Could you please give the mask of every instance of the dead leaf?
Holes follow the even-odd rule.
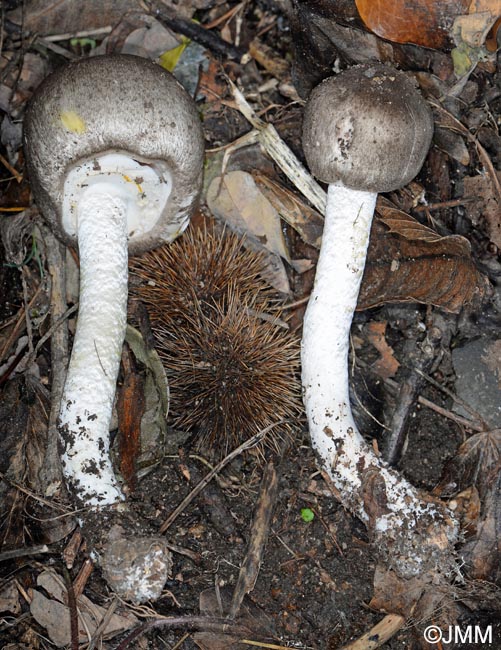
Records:
[[[110,33],[96,50],[97,54],[107,54],[118,52],[140,56],[154,60],[160,57],[165,51],[178,46],[179,42],[175,35],[152,16],[147,15],[139,11],[129,11],[120,17]]]
[[[219,115],[223,108],[222,100],[225,98],[228,91],[227,85],[221,72],[221,63],[209,56],[207,69],[203,68],[200,73],[199,82],[199,94],[206,97],[206,107],[204,111],[206,117],[213,115]]]
[[[70,613],[67,604],[67,593],[62,579],[52,568],[42,572],[37,579],[37,585],[43,588],[50,596],[45,596],[42,592],[34,589],[30,610],[32,615],[39,624],[46,629],[51,641],[58,647],[63,647],[71,643],[70,620]],[[107,613],[107,608],[96,605],[86,596],[82,595],[77,599],[78,613],[78,629],[80,642],[88,641],[89,635],[93,635]],[[137,625],[137,618],[129,612],[125,614],[113,614],[104,631],[104,638],[111,638]]]
[[[468,508],[467,516],[473,519],[471,527],[475,527],[475,535],[467,541],[461,550],[461,554],[469,568],[470,575],[475,578],[496,582],[498,578],[499,562],[501,555],[501,518],[499,510],[501,479],[501,429],[475,433],[463,443],[454,457],[446,464],[441,484],[437,489],[443,491],[447,486],[454,485],[464,494],[467,489],[478,491],[481,507],[480,514],[475,521],[475,503]],[[468,531],[468,519],[465,523]],[[462,506],[460,501],[458,507]]]
[[[169,409],[169,387],[166,373],[157,351],[153,348],[148,348],[140,332],[128,324],[126,332],[126,341],[133,353],[136,360],[145,366],[144,391],[145,406],[140,425],[141,431],[141,447],[140,454],[136,460],[137,474],[139,479],[147,474],[164,458],[166,451],[165,447],[167,439],[167,427],[166,420]],[[170,441],[174,436],[169,436]]]
[[[238,625],[249,629],[249,637],[254,638],[256,637],[274,639],[274,626],[271,618],[248,597],[246,596],[234,621]],[[207,589],[201,593],[199,599],[200,613],[208,617],[222,618],[228,612],[232,602],[233,592],[232,587],[224,587],[216,591],[212,589]],[[212,632],[198,632],[192,635],[194,640],[201,650],[236,650],[242,647],[238,637],[233,637]]]
[[[467,214],[474,225],[478,225],[483,222],[490,240],[501,250],[501,209],[491,177],[487,175],[479,175],[472,177],[465,177],[463,180],[463,198],[474,198],[478,200],[467,205]],[[501,184],[501,172],[496,173]]]
[[[20,595],[15,583],[13,579],[0,589],[0,612],[8,612],[11,614],[16,615],[21,612]]]
[[[469,576],[475,579],[491,581],[494,585],[498,583],[500,570],[501,546],[501,521],[499,504],[501,492],[501,473],[498,473],[497,479],[484,500],[481,518],[477,525],[477,534],[473,540],[469,540],[461,550],[461,554],[469,568]]]
[[[461,527],[465,534],[471,537],[472,535],[477,533],[477,528],[481,510],[481,503],[478,491],[475,486],[471,486],[456,495],[453,500],[449,502],[449,506],[453,511],[455,516],[461,523]]]
[[[496,376],[499,388],[501,391],[501,338],[491,342],[486,346],[485,355],[482,355],[482,360],[495,376]]]
[[[264,246],[270,251],[289,261],[289,254],[285,246],[278,212],[258,188],[252,175],[246,172],[236,170],[227,173],[222,177],[215,179],[208,189],[207,198],[208,204],[213,212],[217,211],[239,230],[250,233]]]
[[[124,378],[118,394],[117,412],[120,432],[119,441],[120,472],[124,479],[127,486],[132,493],[135,489],[137,484],[137,463],[141,450],[141,422],[145,407],[144,383],[145,383],[144,375],[135,368],[132,362],[132,356],[129,350],[122,353],[122,363],[124,371]]]
[[[377,35],[388,40],[399,43],[412,43],[439,50],[449,44],[450,38],[450,30],[456,15],[466,14],[471,0],[415,0],[410,3],[406,0],[356,0],[356,5],[360,15],[367,27]]]
[[[460,491],[472,486],[477,488],[482,502],[497,480],[498,475],[501,471],[501,429],[494,430],[476,433],[470,437],[462,444],[454,457],[446,463],[441,486],[455,485]]]
[[[74,0],[32,0],[7,14],[8,19],[15,24],[22,25],[25,31],[46,35],[61,33],[73,33],[85,30],[92,30],[115,25],[126,12],[134,9],[139,5],[133,0],[87,0],[83,2],[74,2]]]
[[[16,61],[16,54],[12,52],[8,52],[4,51],[0,60],[0,109],[14,117],[17,117],[19,111],[24,108],[25,104],[30,98],[35,88],[39,85],[46,75],[48,65],[46,60],[36,54],[26,52],[23,57],[21,71],[19,75],[19,62]]]
[[[279,214],[283,220],[287,222],[301,237],[308,244],[318,249],[320,248],[321,239],[323,227],[323,217],[315,210],[302,201],[298,196],[270,178],[259,173],[254,173],[253,176],[258,187]]]
[[[389,201],[380,196],[377,206],[378,218],[374,220],[366,267],[357,309],[365,309],[380,305],[386,302],[417,302],[434,305],[452,313],[458,313],[463,306],[472,304],[481,299],[487,291],[488,281],[476,268],[471,258],[469,241],[457,235],[442,237],[405,213],[393,207]]]
[[[393,378],[401,365],[394,356],[394,351],[388,344],[385,337],[387,322],[372,321],[366,326],[367,338],[370,342],[380,354],[380,358],[371,365],[376,374],[384,379]]]
[[[208,187],[206,199],[211,212],[230,227],[235,233],[245,236],[245,245],[250,246],[255,250],[267,253],[267,279],[273,287],[282,293],[288,294],[290,290],[286,272],[280,258],[284,259],[294,266],[294,262],[290,258],[283,237],[280,216],[277,211],[256,185],[252,175],[246,172],[235,170],[215,178]],[[301,263],[298,268],[300,273],[303,269]]]

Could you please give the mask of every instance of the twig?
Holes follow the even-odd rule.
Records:
[[[101,621],[93,634],[88,646],[86,650],[94,650],[97,642],[106,630],[110,621],[114,614],[119,603],[119,600],[116,596],[111,603]]]
[[[374,650],[382,645],[398,632],[405,625],[405,618],[396,614],[388,614],[368,632],[357,640],[342,647],[338,650]]]
[[[474,418],[478,421],[482,431],[485,431],[489,429],[488,423],[483,420],[480,414],[465,401],[459,397],[454,393],[431,377],[417,368],[416,370],[426,381],[449,397],[457,404],[461,406]]]
[[[54,42],[68,40],[73,39],[86,38],[88,37],[105,35],[111,33],[113,27],[109,26],[100,28],[87,30],[83,30],[72,33],[67,33],[55,34],[44,36],[44,40],[50,42]]]
[[[186,20],[178,17],[175,12],[171,10],[166,5],[163,10],[153,3],[148,5],[153,15],[162,23],[166,25],[175,32],[185,36],[207,48],[216,55],[237,61],[244,65],[250,58],[246,51],[225,41],[217,34],[206,29],[201,25],[191,20]]]
[[[18,183],[22,183],[21,182],[23,178],[22,174],[15,169],[4,157],[1,153],[0,156],[0,161],[13,176]]]
[[[397,465],[400,460],[407,439],[407,425],[411,409],[420,393],[424,382],[423,377],[423,371],[426,372],[431,368],[435,358],[435,354],[441,335],[434,334],[436,328],[429,327],[427,337],[419,344],[413,339],[406,341],[404,348],[404,357],[407,361],[399,388],[395,407],[387,427],[388,431],[382,447],[383,457],[391,465]]]
[[[484,425],[456,414],[449,410],[439,406],[430,400],[420,395],[417,399],[417,402],[464,427],[470,430],[478,432],[483,432],[487,429]],[[398,382],[389,378],[383,378],[368,364],[357,358],[357,365],[374,373],[393,391],[398,391],[399,386]],[[438,384],[438,387],[444,391],[448,390]],[[453,394],[449,392],[448,394],[453,398]],[[460,401],[458,397],[456,401]]]
[[[18,336],[22,330],[23,325],[25,321],[25,313],[26,309],[30,309],[39,295],[43,287],[43,283],[40,283],[37,288],[34,294],[29,303],[26,307],[22,307],[19,311],[16,324],[13,329],[3,347],[0,353],[0,361],[2,361],[12,345],[14,341]]]
[[[19,365],[24,369],[28,367],[35,359],[40,349],[48,339],[52,337],[57,329],[74,313],[78,310],[78,302],[70,307],[51,325],[47,331],[38,341],[36,345],[31,352],[26,353]]]
[[[57,504],[41,496],[18,483],[8,478],[4,473],[0,472],[0,479],[8,483],[17,490],[42,504],[51,508],[59,510],[64,513],[62,516],[72,516],[79,511],[73,510],[61,504]],[[81,509],[80,511],[84,511],[86,509]]]
[[[266,427],[239,446],[217,464],[195,487],[182,501],[160,527],[159,532],[163,535],[179,515],[186,507],[204,488],[206,484],[230,462],[244,451],[253,447],[263,440],[266,434],[275,427],[285,423],[287,421],[283,419]]]
[[[63,564],[62,570],[67,593],[68,605],[70,616],[71,649],[72,650],[78,650],[79,646],[79,633],[78,616],[77,603],[70,575],[68,569]]]
[[[253,589],[258,576],[269,531],[271,521],[278,492],[278,482],[277,475],[274,465],[270,462],[266,467],[263,475],[260,492],[251,529],[248,547],[245,558],[241,565],[237,582],[233,593],[231,605],[227,616],[232,620],[236,617],[245,596]]]
[[[35,44],[35,48],[38,44],[37,50],[49,50],[65,58],[70,61],[75,60],[80,57],[76,54],[61,46],[44,38],[39,36]]]
[[[310,202],[318,210],[321,215],[325,214],[326,194],[319,184],[313,179],[302,164],[281,138],[273,125],[265,122],[258,117],[246,100],[243,94],[229,78],[228,81],[235,100],[236,107],[255,129],[257,139],[266,153],[270,156],[294,185]]]
[[[29,547],[9,550],[4,552],[0,553],[0,562],[30,555],[35,555],[43,553],[49,553],[50,551],[49,547],[46,544]]]
[[[429,203],[425,205],[420,205],[413,207],[413,211],[418,212],[430,210],[430,211],[443,209],[455,207],[471,203],[478,199],[475,197],[463,197],[455,199],[433,203]]]
[[[44,226],[42,232],[46,250],[47,266],[51,282],[50,306],[51,312],[51,325],[49,331],[51,335],[51,374],[52,378],[51,397],[51,407],[48,424],[46,450],[43,464],[40,473],[40,478],[44,487],[44,491],[54,491],[62,482],[62,473],[58,449],[58,438],[57,421],[66,373],[68,358],[68,329],[66,325],[66,319],[72,311],[66,310],[66,290],[65,249],[48,228]]]
[[[242,637],[250,635],[250,630],[246,627],[232,622],[227,619],[201,616],[187,616],[183,617],[166,617],[161,619],[157,619],[146,623],[133,630],[116,648],[116,650],[125,650],[134,641],[145,632],[155,628],[165,627],[169,628],[186,629],[201,631],[209,631],[219,635],[226,635]]]

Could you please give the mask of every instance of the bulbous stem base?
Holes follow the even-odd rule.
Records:
[[[455,536],[455,526],[448,512],[441,503],[420,492],[381,460],[361,436],[352,415],[349,396],[348,355],[350,329],[362,278],[377,194],[350,190],[342,186],[330,185],[321,250],[317,265],[315,282],[303,322],[302,357],[303,396],[313,447],[317,453],[320,465],[334,485],[344,506],[366,523],[372,535],[384,541],[389,552],[392,546],[386,543],[392,539],[400,548],[391,550],[401,573],[410,576],[418,574],[431,555],[441,555]],[[427,537],[428,549],[424,550],[423,539]]]

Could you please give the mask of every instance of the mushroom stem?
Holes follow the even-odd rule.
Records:
[[[430,499],[426,500],[414,487],[383,462],[362,438],[354,421],[350,405],[349,390],[348,357],[350,329],[364,269],[371,226],[377,195],[371,192],[351,190],[339,185],[330,184],[328,191],[327,206],[321,250],[317,264],[315,282],[303,322],[302,357],[302,381],[304,389],[303,397],[313,446],[318,455],[321,467],[326,473],[339,493],[343,505],[365,522],[375,536],[401,536],[408,541],[407,552],[402,553],[401,571],[410,577],[420,571],[420,553],[412,551],[416,543],[411,531],[418,529],[427,531],[432,539],[431,522],[443,522],[444,516],[440,506]],[[447,540],[434,538],[432,544],[447,546]]]
[[[347,449],[343,450],[355,461],[365,444],[359,434],[352,415],[349,396],[348,356],[350,329],[356,305],[365,264],[371,226],[377,195],[369,192],[349,190],[345,187],[331,184],[328,189],[327,206],[320,254],[317,263],[315,281],[303,322],[302,355],[302,381],[304,389],[304,400],[313,444],[328,474],[337,482],[341,475],[355,488],[360,487],[360,480],[351,468],[339,466],[334,475],[332,468],[335,463],[340,437]]]
[[[78,501],[89,506],[100,506],[117,502],[123,497],[114,474],[109,455],[110,442],[109,429],[126,325],[128,270],[126,203],[115,195],[108,184],[90,186],[78,202],[78,243],[80,259],[80,292],[78,321],[59,416],[59,428],[62,451],[63,472]]]

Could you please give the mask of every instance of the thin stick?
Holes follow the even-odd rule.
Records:
[[[405,624],[405,618],[396,614],[388,614],[368,632],[357,640],[342,647],[338,650],[374,650],[382,645],[398,632]]]
[[[316,181],[310,175],[302,164],[281,138],[273,125],[265,122],[258,117],[241,92],[229,78],[228,81],[235,100],[236,107],[245,117],[257,132],[258,139],[263,149],[274,161],[299,191],[305,196],[321,215],[325,214],[326,202],[326,193]]]
[[[0,553],[0,562],[17,558],[44,553],[50,552],[50,549],[46,544],[29,547],[9,550],[4,552]]]
[[[7,170],[12,174],[18,183],[21,183],[23,178],[22,174],[15,169],[1,153],[0,156],[0,163],[2,163]]]
[[[110,26],[100,28],[88,30],[83,30],[72,33],[66,33],[56,34],[44,36],[44,40],[50,42],[54,42],[73,39],[84,38],[109,34],[112,30],[112,26]]]
[[[217,474],[232,460],[244,451],[253,447],[259,443],[271,429],[284,423],[287,421],[283,419],[274,423],[263,429],[248,440],[243,443],[217,464],[194,488],[181,502],[171,514],[163,523],[159,529],[159,533],[164,534],[179,515],[186,507],[204,488],[210,481]]]
[[[93,634],[88,646],[86,650],[94,650],[96,644],[99,639],[105,632],[114,614],[119,603],[119,600],[116,596],[111,603],[101,621]]]
[[[249,542],[245,558],[241,565],[237,583],[234,590],[228,615],[229,619],[235,619],[239,611],[245,595],[252,591],[258,576],[269,531],[271,521],[278,492],[278,478],[274,465],[270,462],[266,467],[263,475],[259,497],[256,507],[251,529]]]

